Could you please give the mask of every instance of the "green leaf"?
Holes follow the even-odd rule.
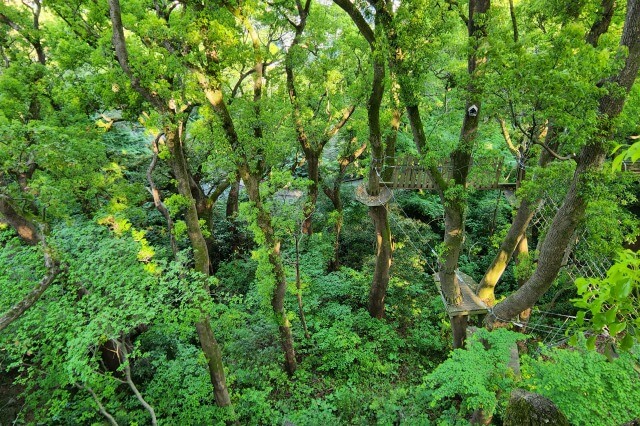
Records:
[[[616,156],[612,162],[612,172],[620,171],[622,162],[624,161],[625,154],[623,151],[623,153]]]
[[[614,287],[612,292],[615,297],[619,299],[625,298],[629,296],[632,290],[633,285],[632,284],[632,280],[629,278],[617,281]]]
[[[613,323],[608,326],[610,335],[614,336],[618,334],[623,331],[626,327],[626,322],[619,322],[617,323]]]
[[[586,345],[587,349],[591,350],[595,349],[595,345],[597,336],[594,335],[594,336],[589,337],[586,342]]]
[[[576,323],[580,326],[584,325],[584,320],[586,313],[585,311],[579,311],[576,316]],[[575,336],[576,335],[572,336],[575,337]]]
[[[620,344],[620,348],[624,350],[628,350],[632,348],[634,343],[634,340],[630,333],[627,333],[621,341]]]
[[[606,323],[610,324],[615,322],[616,316],[618,312],[618,311],[617,307],[613,307],[606,312],[604,317],[606,322]]]
[[[569,338],[568,343],[570,346],[574,346],[574,347],[578,345],[578,341],[577,334],[574,334]]]

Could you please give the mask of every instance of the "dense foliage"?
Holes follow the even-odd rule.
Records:
[[[640,2],[538,0],[293,1],[9,0],[0,4],[0,424],[229,424],[266,425],[368,424],[395,425],[501,424],[511,391],[520,387],[550,398],[574,425],[616,425],[640,419],[639,218],[638,183],[640,88],[635,81],[640,65]],[[459,307],[460,280],[455,268],[480,283],[475,293],[488,289],[486,316],[449,316],[449,309]],[[430,186],[386,191],[406,164],[429,175]]]

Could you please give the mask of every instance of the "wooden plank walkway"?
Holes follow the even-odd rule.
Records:
[[[487,313],[488,309],[484,302],[475,294],[478,284],[469,276],[456,269],[456,274],[458,279],[462,295],[462,302],[458,305],[451,305],[447,303],[441,288],[439,277],[437,273],[433,275],[435,283],[439,290],[444,304],[448,314],[451,317],[467,315],[482,315]]]
[[[435,190],[436,187],[427,168],[419,164],[417,159],[409,157],[401,159],[400,164],[392,166],[393,171],[391,179],[388,181],[380,182],[389,189],[410,189]],[[501,182],[502,178],[504,165],[502,159],[492,159],[471,167],[467,181],[467,186],[480,190],[504,189],[508,188],[515,187],[515,183],[507,182]],[[450,163],[446,162],[439,167],[439,169],[445,179],[450,179],[452,175]]]

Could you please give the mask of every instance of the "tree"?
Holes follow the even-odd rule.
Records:
[[[109,9],[113,32],[112,41],[118,63],[129,79],[132,88],[140,94],[162,117],[162,126],[167,148],[171,156],[170,163],[177,182],[178,191],[185,201],[185,219],[187,231],[194,255],[194,269],[205,277],[210,273],[208,248],[200,226],[196,203],[191,191],[191,178],[184,151],[184,145],[186,134],[185,124],[190,108],[186,99],[163,98],[148,87],[137,75],[138,70],[134,70],[130,63],[119,0],[110,0]],[[202,349],[207,359],[210,377],[213,386],[216,403],[221,406],[229,406],[231,402],[226,383],[221,351],[210,324],[209,313],[202,311],[201,317],[196,323],[196,328]],[[158,19],[164,19],[162,13],[172,13],[170,9],[159,11]],[[180,89],[171,87],[172,75],[166,80],[172,92]],[[209,292],[207,281],[203,280],[201,285]]]
[[[512,318],[520,312],[532,306],[549,287],[559,271],[564,251],[578,223],[582,219],[588,203],[588,188],[594,177],[594,172],[600,170],[605,158],[615,119],[621,112],[628,94],[637,77],[640,66],[640,3],[630,0],[627,4],[624,28],[619,43],[627,52],[622,69],[601,83],[608,89],[599,99],[596,132],[592,135],[577,157],[577,167],[567,194],[562,205],[555,216],[546,238],[541,247],[538,265],[533,274],[521,288],[495,307],[486,320],[487,325],[492,326]]]
[[[368,140],[371,151],[371,165],[369,171],[366,191],[369,196],[378,197],[382,189],[380,183],[381,178],[380,173],[384,168],[386,154],[395,154],[395,145],[384,146],[380,120],[380,111],[384,94],[385,64],[383,57],[384,48],[379,30],[374,31],[357,7],[348,0],[338,0],[334,2],[347,13],[369,45],[371,51],[372,71],[371,91],[367,104],[367,114],[369,135]],[[389,283],[389,270],[391,266],[393,248],[387,208],[386,204],[369,207],[369,214],[375,226],[376,238],[376,259],[372,282],[369,294],[368,310],[372,317],[383,318],[385,309],[384,303]],[[377,23],[380,23],[376,14]]]

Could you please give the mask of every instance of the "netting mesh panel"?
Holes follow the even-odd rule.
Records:
[[[590,241],[588,230],[583,227],[578,227],[574,233],[563,259],[563,264],[564,272],[574,281],[579,277],[591,277],[602,278],[606,277],[607,271],[612,264],[611,260],[605,256],[598,254],[598,250]],[[536,211],[531,222],[531,226],[535,226],[540,230],[540,235],[544,238],[560,206],[549,195],[545,197]]]

